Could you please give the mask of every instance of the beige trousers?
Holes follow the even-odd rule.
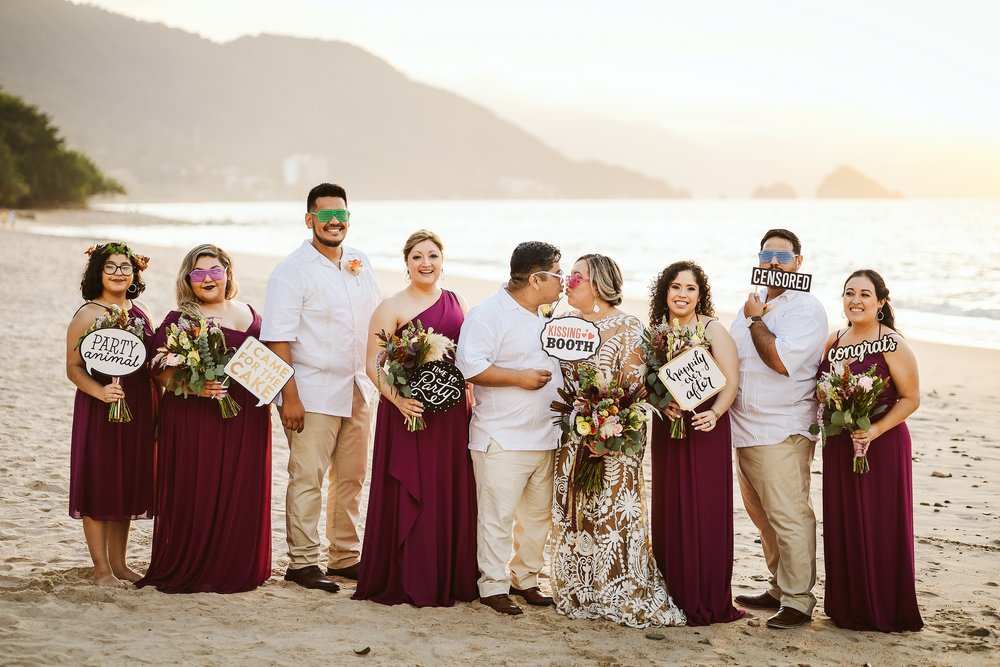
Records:
[[[765,560],[771,574],[769,593],[783,604],[811,616],[817,600],[811,591],[816,581],[817,570],[816,559],[817,524],[810,496],[810,467],[816,443],[801,435],[794,435],[779,444],[737,448],[736,456],[739,484],[746,511],[759,531]]]
[[[289,444],[288,479],[286,498],[286,537],[290,561],[288,569],[298,569],[319,564],[320,541],[318,528],[322,506],[322,488],[324,476],[329,478],[326,517],[326,536],[329,543],[327,566],[331,568],[345,568],[360,560],[361,540],[359,533],[360,503],[363,484],[367,470],[367,455],[372,433],[372,411],[355,385],[351,418],[306,412],[302,433],[284,430]]]
[[[478,581],[480,597],[508,593],[511,586],[522,589],[538,586],[537,576],[544,564],[544,549],[551,526],[551,513],[553,493],[554,451],[518,450],[505,450],[492,440],[486,452],[471,451],[477,486],[478,517],[477,526],[477,556],[481,576]]]

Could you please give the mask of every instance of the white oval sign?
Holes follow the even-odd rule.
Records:
[[[93,331],[85,336],[81,342],[79,350],[88,372],[96,371],[113,377],[127,376],[140,369],[146,361],[146,348],[141,339],[131,332],[115,328],[104,328]]]
[[[549,356],[564,361],[576,361],[588,359],[595,354],[600,343],[600,336],[599,329],[596,324],[575,316],[567,316],[553,319],[547,322],[541,333],[541,341],[543,349]]]

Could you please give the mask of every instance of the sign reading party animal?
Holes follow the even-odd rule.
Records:
[[[752,270],[751,279],[751,284],[760,286],[777,288],[790,289],[796,291],[810,291],[812,279],[812,275],[803,273],[767,269],[756,267]]]
[[[413,379],[410,383],[411,396],[421,402],[427,412],[444,412],[458,404],[465,394],[465,379],[460,371],[452,364],[442,361],[432,361],[419,366]]]
[[[132,332],[116,328],[101,328],[93,331],[82,338],[79,345],[79,351],[88,372],[96,371],[114,377],[127,376],[140,369],[145,362],[147,352],[142,340]]]
[[[255,338],[249,336],[237,350],[224,369],[226,374],[244,387],[258,399],[257,407],[269,404],[292,377],[294,373],[294,369],[265,345]]]
[[[886,334],[875,341],[861,341],[860,343],[831,348],[826,356],[831,364],[840,361],[853,358],[862,363],[866,356],[879,353],[892,352],[897,349],[898,344],[890,335]]]
[[[577,361],[590,358],[596,353],[600,340],[599,330],[596,324],[575,316],[566,316],[550,320],[542,330],[541,339],[543,350],[551,357],[564,361]]]
[[[689,349],[661,367],[658,376],[669,391],[675,402],[684,410],[692,410],[724,388],[727,379],[712,356],[706,348],[698,346]]]

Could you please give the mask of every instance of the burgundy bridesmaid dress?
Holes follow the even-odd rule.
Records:
[[[848,629],[888,632],[915,631],[924,626],[916,599],[915,582],[911,441],[905,421],[871,442],[867,455],[871,471],[862,475],[852,472],[853,446],[848,432],[827,438],[823,449],[823,539],[826,576],[824,610],[837,626]],[[879,377],[890,378],[889,368],[882,353],[849,365],[852,373],[864,373],[875,364]],[[890,406],[899,398],[891,379],[878,404]],[[828,372],[831,363],[824,359],[818,373]]]
[[[368,508],[358,582],[354,598],[390,605],[408,603],[418,607],[451,606],[456,601],[471,601],[478,597],[477,581],[476,528],[477,511],[474,479],[468,447],[469,408],[465,401],[443,413],[425,413],[426,429],[412,433],[407,431],[402,414],[383,396],[378,407]],[[460,304],[453,292],[443,291],[436,303],[413,319],[457,341],[464,317]]]
[[[153,586],[166,593],[216,592],[229,593],[253,590],[269,578],[271,569],[270,519],[271,455],[270,406],[256,407],[257,399],[239,384],[230,380],[228,392],[242,408],[236,417],[223,420],[216,400],[192,396],[185,398],[168,392],[163,396],[157,461],[158,469],[156,508],[151,560],[147,574],[136,586]],[[237,348],[249,336],[259,337],[261,320],[255,311],[252,324],[246,332],[223,328],[228,346]],[[164,343],[167,327],[178,320],[179,312],[173,311],[164,319],[153,343],[154,349]]]
[[[155,427],[159,392],[152,381],[147,365],[120,380],[132,417],[131,422],[113,423],[108,421],[108,405],[77,389],[74,406],[71,448],[69,515],[74,518],[88,517],[100,521],[121,521],[152,517],[154,504]],[[143,320],[144,338],[148,350],[153,334],[151,323],[143,312],[133,305],[128,311],[129,317],[139,317]],[[92,377],[103,385],[111,382],[111,377],[95,372]]]

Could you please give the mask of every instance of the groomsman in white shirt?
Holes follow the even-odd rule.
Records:
[[[313,235],[276,267],[268,281],[261,336],[272,350],[294,367],[294,375],[281,392],[278,409],[290,449],[286,501],[286,536],[290,562],[284,578],[305,587],[335,592],[340,588],[329,576],[356,579],[361,548],[359,529],[361,492],[367,469],[367,455],[372,433],[372,409],[377,390],[364,371],[369,320],[380,299],[380,291],[366,254],[342,244],[351,225],[346,193],[343,187],[325,182],[310,190],[304,222]],[[320,541],[319,532],[323,479],[329,477],[325,535],[329,543],[326,574],[320,568]]]
[[[510,263],[510,279],[497,293],[471,310],[463,323],[457,351],[457,366],[474,386],[475,402],[470,427],[470,449],[476,478],[478,510],[477,544],[480,602],[500,613],[518,616],[523,610],[508,596],[515,595],[536,606],[552,605],[552,599],[538,588],[538,574],[544,563],[544,548],[551,525],[554,453],[561,436],[550,409],[559,385],[558,366],[542,350],[540,335],[545,322],[538,313],[539,306],[557,301],[563,288],[559,248],[543,242],[524,242],[515,247]]]
[[[738,395],[730,410],[733,442],[736,452],[738,477],[745,508],[759,531],[766,564],[771,574],[769,590],[753,595],[736,596],[738,605],[775,611],[766,624],[773,628],[793,628],[809,622],[817,599],[811,592],[816,580],[816,520],[810,497],[810,465],[814,455],[815,437],[808,432],[817,410],[815,395],[817,373],[828,332],[828,319],[820,301],[810,293],[767,287],[751,294],[730,329],[739,351],[740,382]],[[760,268],[796,273],[802,265],[801,245],[796,235],[785,229],[771,229],[763,236],[758,256]]]

